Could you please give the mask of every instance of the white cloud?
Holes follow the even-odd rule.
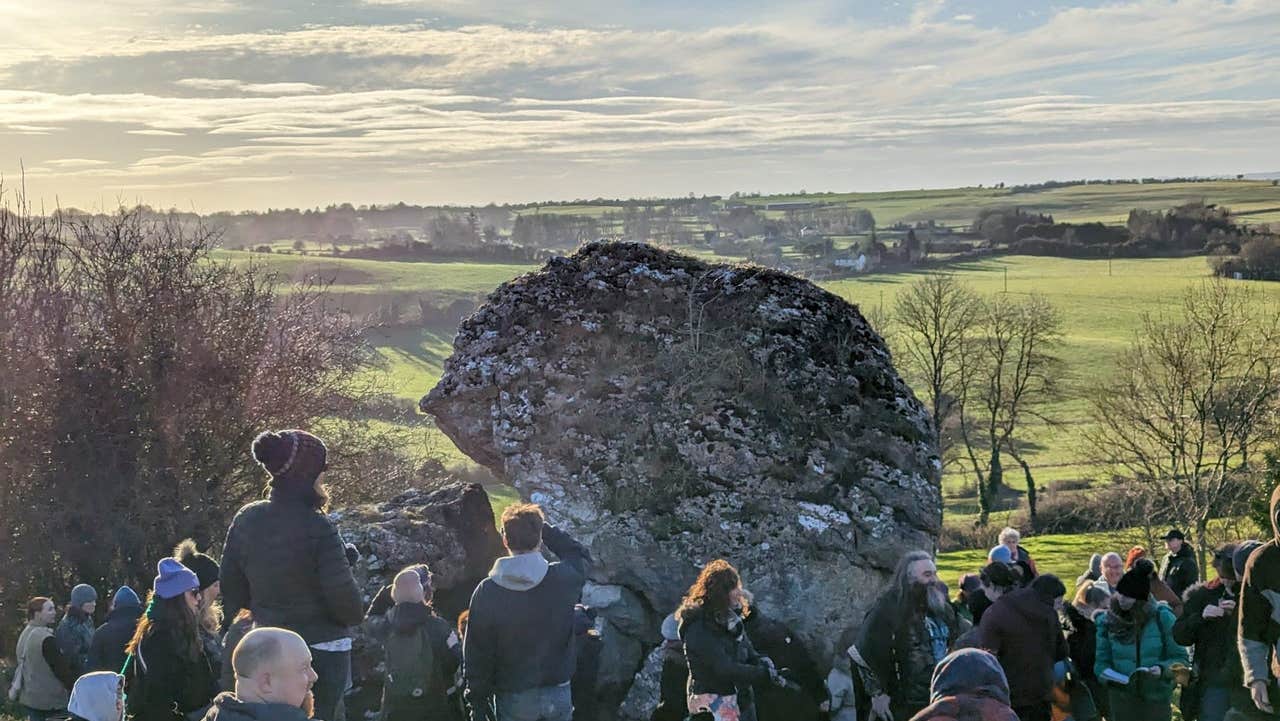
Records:
[[[244,93],[256,95],[287,95],[317,93],[326,89],[322,86],[303,82],[247,83],[240,80],[224,78],[185,78],[175,81],[175,85],[192,90],[225,93]]]
[[[1206,172],[1250,143],[1259,164],[1280,166],[1280,149],[1268,140],[1280,126],[1280,54],[1267,29],[1280,26],[1280,5],[1267,0],[1144,0],[1047,14],[1040,25],[1018,30],[978,26],[975,17],[948,16],[946,2],[918,2],[899,25],[871,25],[782,14],[766,21],[735,16],[735,25],[681,28],[466,25],[456,28],[426,24],[307,26],[218,32],[189,26],[161,32],[103,35],[97,43],[52,45],[40,51],[0,56],[0,169],[28,156],[50,181],[75,170],[76,178],[212,189],[231,178],[275,177],[286,164],[298,189],[333,187],[334,177],[421,176],[440,178],[438,187],[463,187],[449,178],[472,178],[479,190],[509,181],[512,162],[547,178],[610,178],[615,168],[628,167],[636,195],[660,192],[645,182],[667,182],[678,165],[689,190],[708,190],[695,182],[732,168],[784,168],[787,173],[814,178],[808,187],[870,177],[877,184],[937,185],[936,179],[972,174],[993,165],[1028,167],[1028,158],[1049,159],[1045,174],[1081,160],[1073,176],[1104,174],[1116,158],[1170,162],[1161,148],[1202,148],[1206,128],[1222,134],[1221,162],[1210,149],[1191,150],[1178,156],[1188,167],[1182,172]],[[53,141],[80,126],[102,137],[109,165],[75,164],[93,149],[57,149]],[[112,138],[163,136],[166,150]],[[84,78],[105,79],[87,90]]]

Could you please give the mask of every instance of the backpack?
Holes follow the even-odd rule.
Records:
[[[395,698],[421,698],[429,693],[437,691],[441,685],[435,659],[433,646],[428,630],[429,624],[423,624],[410,633],[399,633],[393,630],[388,636],[385,643],[386,675],[384,687],[388,696]]]

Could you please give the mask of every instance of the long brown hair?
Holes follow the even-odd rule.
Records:
[[[188,660],[195,660],[199,657],[202,647],[199,635],[199,620],[194,612],[188,607],[184,594],[167,599],[158,598],[152,590],[148,595],[145,612],[139,620],[134,634],[125,649],[128,654],[137,654],[144,640],[155,633],[166,633],[179,655],[185,655]]]
[[[722,559],[716,559],[705,565],[694,582],[685,595],[677,612],[677,618],[683,620],[688,614],[696,609],[701,609],[713,618],[724,618],[730,609],[730,594],[741,586],[740,574],[730,563]]]

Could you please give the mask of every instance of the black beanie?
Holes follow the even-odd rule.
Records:
[[[1151,595],[1151,580],[1152,566],[1148,564],[1137,564],[1134,568],[1124,574],[1116,588],[1118,594],[1140,601],[1146,601]]]
[[[256,437],[252,446],[253,457],[272,476],[271,487],[289,491],[307,491],[313,487],[317,478],[327,468],[327,448],[321,439],[310,433],[300,430],[267,431]]]
[[[199,581],[199,590],[203,591],[220,580],[220,567],[217,561],[205,554],[199,552],[194,539],[185,539],[175,548],[173,557],[196,574]]]

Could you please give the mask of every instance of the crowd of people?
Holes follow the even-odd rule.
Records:
[[[594,612],[580,604],[592,560],[587,548],[547,521],[537,505],[517,504],[501,514],[501,532],[509,555],[498,559],[457,621],[437,614],[430,561],[405,568],[365,606],[352,570],[359,557],[327,516],[327,448],[314,434],[293,430],[260,434],[251,453],[270,476],[266,498],[241,508],[230,525],[219,561],[187,540],[159,562],[146,601],[126,585],[113,592],[103,624],[95,625],[99,594],[87,583],[72,587],[62,620],[51,596],[31,598],[16,649],[17,667],[9,693],[32,721],[69,718],[84,721],[344,721],[355,626],[380,642],[383,659],[382,721],[582,721],[593,718],[594,673],[601,642]],[[775,721],[822,718],[838,721],[1169,721],[1176,699],[1183,721],[1277,718],[1272,707],[1280,632],[1280,540],[1229,543],[1212,553],[1213,579],[1202,582],[1194,551],[1176,528],[1164,537],[1167,552],[1157,565],[1146,548],[1095,555],[1070,588],[1058,576],[1040,572],[1015,529],[1004,529],[982,568],[959,579],[958,595],[952,599],[930,552],[908,551],[864,619],[841,638],[825,684],[806,681],[812,662],[790,635],[763,617],[735,567],[722,558],[708,562],[662,627],[660,697],[651,721]]]

